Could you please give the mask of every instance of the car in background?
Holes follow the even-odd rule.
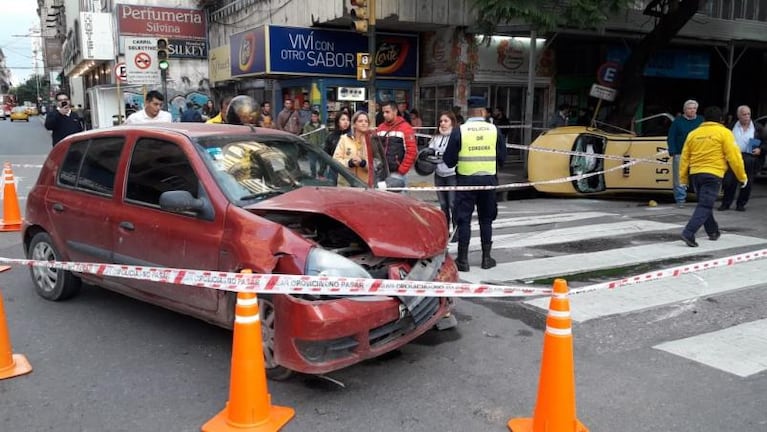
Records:
[[[255,273],[355,277],[417,281],[458,281],[457,269],[447,250],[447,229],[443,213],[436,207],[399,194],[369,188],[335,160],[297,136],[272,129],[190,123],[160,125],[121,126],[78,133],[65,138],[52,149],[27,200],[22,240],[26,256],[31,259],[238,272],[248,269]],[[317,295],[309,293],[300,295],[259,295],[267,375],[274,379],[286,378],[293,371],[314,374],[326,373],[396,349],[450,318],[451,303],[447,298]],[[233,325],[236,296],[233,292],[33,267],[30,272],[38,295],[55,302],[75,295],[83,281],[229,328]],[[352,187],[334,187],[327,178],[311,176],[310,161],[322,161],[346,180]]]
[[[5,110],[0,107],[0,120],[4,120],[6,119]]]
[[[37,107],[33,106],[26,106],[27,114],[30,116],[36,116],[39,114],[38,109]]]
[[[12,109],[10,117],[10,121],[24,121],[29,122],[29,115],[27,111],[26,107],[21,106],[17,106]]]

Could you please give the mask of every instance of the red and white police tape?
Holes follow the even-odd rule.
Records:
[[[399,296],[476,297],[519,297],[545,295],[551,294],[551,289],[520,286],[516,287],[512,286],[424,281],[390,280],[359,278],[291,275],[275,274],[252,274],[168,268],[160,268],[93,263],[87,263],[52,261],[39,261],[23,259],[12,259],[0,257],[0,263],[30,266],[42,266],[62,270],[106,276],[134,279],[171,284],[178,284],[230,291],[274,294],[372,295]]]
[[[49,267],[61,270],[171,284],[178,284],[238,292],[253,292],[267,294],[363,295],[400,296],[475,297],[523,297],[551,295],[552,289],[520,286],[399,280],[272,274],[252,274],[169,268],[161,268],[94,263],[86,263],[0,258],[0,263],[16,265]],[[664,269],[602,283],[571,289],[570,296],[668,278],[674,278],[683,275],[716,268],[731,266],[760,259],[767,258],[767,248],[736,255]]]
[[[473,186],[428,186],[406,187],[385,187],[381,186],[378,188],[390,191],[406,191],[415,192],[438,191],[459,191],[482,190],[502,190],[526,187],[543,184],[552,184],[570,182],[604,174],[610,172],[620,170],[637,164],[641,161],[632,161],[608,169],[554,179],[529,182],[510,183],[501,185]]]

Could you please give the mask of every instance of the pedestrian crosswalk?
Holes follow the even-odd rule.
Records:
[[[473,223],[470,250],[471,271],[459,273],[466,282],[517,285],[544,285],[553,277],[563,277],[574,287],[621,278],[647,272],[763,248],[767,248],[767,239],[726,232],[718,241],[709,241],[702,232],[698,240],[700,247],[691,249],[678,239],[684,223],[681,219],[661,222],[640,215],[624,216],[617,212],[582,211],[533,214],[516,213],[511,209],[504,209],[494,223],[493,254],[499,265],[490,269],[480,269],[479,262],[480,241],[478,224]],[[571,296],[571,313],[574,322],[581,323],[621,314],[638,313],[660,307],[679,304],[703,297],[732,292],[765,284],[760,276],[767,272],[767,260],[757,260],[731,267],[724,267],[607,290],[602,290]],[[760,346],[766,342],[762,335],[767,333],[767,320],[756,321],[720,331],[725,333],[700,334],[691,340],[668,341],[658,345],[657,349],[692,359],[711,366],[742,376],[767,370],[767,354],[746,357],[742,362],[728,353],[752,352],[750,345]],[[700,356],[698,345],[702,340],[710,340],[713,348],[722,348],[721,356],[711,352],[706,359]],[[548,298],[533,298],[523,302],[526,306],[546,313]],[[450,244],[453,255],[458,245]],[[586,247],[571,247],[580,244]]]

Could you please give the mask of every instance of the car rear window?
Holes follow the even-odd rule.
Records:
[[[69,186],[82,190],[111,196],[113,193],[116,174],[124,142],[122,137],[105,137],[74,143],[69,147],[60,171],[58,180],[60,185]]]

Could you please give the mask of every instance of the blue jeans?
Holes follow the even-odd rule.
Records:
[[[713,208],[717,198],[721,185],[722,179],[714,175],[705,173],[691,175],[690,179],[695,188],[698,199],[697,206],[682,233],[687,237],[693,239],[695,238],[695,234],[703,225],[707,234],[711,235],[719,231],[719,227],[713,216]]]
[[[676,203],[684,203],[686,199],[687,191],[680,184],[680,163],[681,155],[672,155],[672,164],[673,192]]]

